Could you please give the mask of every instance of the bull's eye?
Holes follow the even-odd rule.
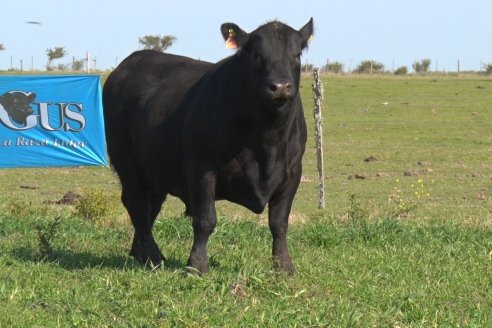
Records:
[[[264,60],[262,56],[256,52],[254,52],[253,55],[255,62],[260,65],[263,64]]]

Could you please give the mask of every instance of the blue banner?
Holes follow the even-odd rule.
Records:
[[[108,166],[106,153],[100,77],[95,75],[75,75],[27,76],[0,76],[0,168],[13,167],[77,166]]]

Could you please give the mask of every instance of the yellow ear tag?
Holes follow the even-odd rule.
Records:
[[[314,39],[314,35],[310,35],[309,40],[308,38],[308,42],[310,42]]]
[[[237,44],[235,40],[234,41],[235,32],[232,28],[230,29],[229,30],[229,36],[227,40],[226,41],[226,48],[229,49],[235,49],[237,48]]]

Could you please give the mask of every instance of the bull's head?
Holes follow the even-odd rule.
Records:
[[[16,123],[25,125],[26,124],[27,117],[34,113],[33,109],[31,107],[31,103],[36,99],[36,94],[31,92],[26,93],[21,91],[12,91],[4,94],[0,96],[0,103],[8,114]]]
[[[298,94],[300,79],[301,55],[313,33],[313,18],[298,31],[278,21],[271,22],[261,26],[251,33],[247,33],[234,23],[226,23],[221,26],[221,31],[228,47],[241,49],[236,55],[240,56],[245,68],[253,79],[257,94],[263,103],[277,112],[282,112],[282,108],[293,100]]]

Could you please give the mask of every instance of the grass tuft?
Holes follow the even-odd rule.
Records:
[[[55,237],[58,231],[61,221],[61,217],[57,217],[50,222],[45,222],[41,223],[39,220],[35,225],[36,231],[37,231],[38,245],[38,250],[35,257],[38,261],[48,260],[49,261],[53,261],[57,259],[56,255],[54,253],[54,249],[52,244]]]
[[[113,202],[113,198],[102,189],[92,189],[86,191],[82,196],[76,203],[75,208],[75,215],[85,219],[92,220],[102,220],[116,215],[116,207]]]

